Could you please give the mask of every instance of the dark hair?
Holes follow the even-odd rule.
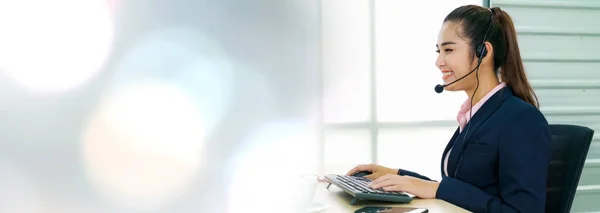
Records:
[[[463,27],[463,34],[460,36],[470,39],[470,43],[473,55],[477,46],[481,43],[488,28],[488,23],[490,24],[488,33],[486,39],[493,47],[494,57],[493,61],[495,74],[500,74],[501,80],[511,87],[516,96],[533,105],[539,108],[539,103],[536,95],[528,81],[521,57],[517,39],[516,31],[511,17],[504,11],[497,7],[490,9],[476,5],[466,5],[457,8],[447,15],[443,22],[449,21],[461,23]]]

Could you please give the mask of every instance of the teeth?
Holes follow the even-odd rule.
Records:
[[[448,76],[453,74],[453,72],[444,72],[443,74],[444,76]]]

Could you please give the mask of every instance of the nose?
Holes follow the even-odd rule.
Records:
[[[441,69],[441,67],[446,65],[445,62],[444,58],[443,58],[442,54],[438,54],[437,58],[435,64],[436,62],[436,66],[440,69]]]

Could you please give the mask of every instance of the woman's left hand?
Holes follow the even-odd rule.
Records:
[[[439,186],[438,182],[424,180],[410,176],[403,176],[395,174],[389,174],[381,177],[373,181],[370,185],[371,188],[376,189],[382,188],[385,191],[392,191],[405,192],[414,195],[418,197],[427,199],[436,197],[436,193]]]

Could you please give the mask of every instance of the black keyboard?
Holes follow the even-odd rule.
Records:
[[[368,185],[372,180],[362,177],[358,177],[342,175],[336,175],[334,174],[325,176],[325,180],[330,183],[327,187],[328,189],[331,184],[335,185],[355,198],[349,204],[354,205],[359,200],[363,200],[384,201],[398,203],[407,203],[411,202],[414,196],[412,196],[402,192],[392,192],[384,191],[380,189],[371,189]]]

